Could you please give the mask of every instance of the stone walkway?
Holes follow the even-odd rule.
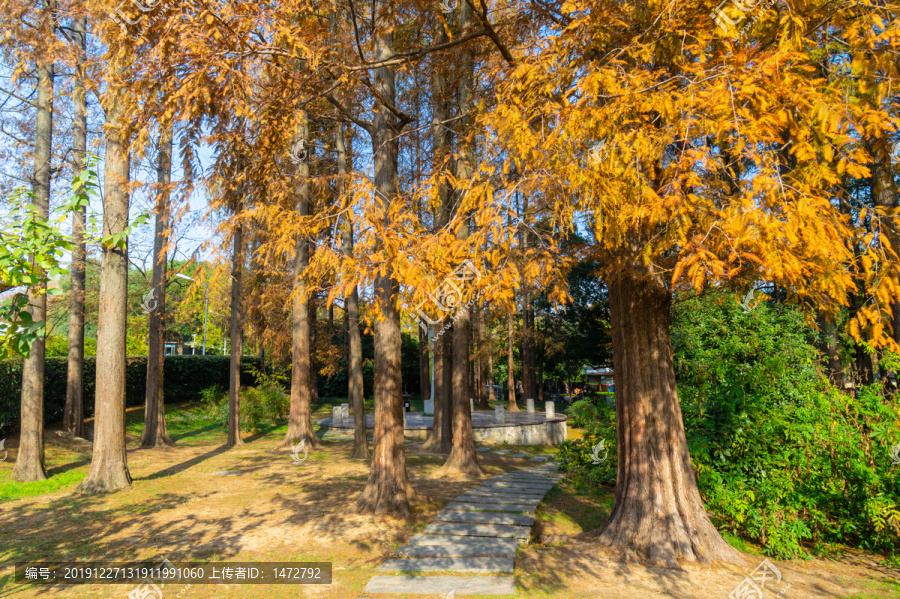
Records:
[[[513,573],[516,548],[528,541],[534,521],[534,511],[544,496],[560,478],[554,462],[512,471],[488,480],[454,499],[421,534],[414,535],[397,553],[400,557],[387,560],[379,570],[385,572],[441,572],[452,571],[469,574]],[[500,595],[514,595],[514,578],[510,576],[423,576],[389,574],[374,576],[363,590],[368,594],[446,594],[453,590],[455,595],[477,594]]]

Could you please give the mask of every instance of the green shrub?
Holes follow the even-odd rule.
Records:
[[[672,319],[673,350],[679,394],[689,449],[707,511],[719,530],[760,544],[767,554],[783,558],[829,552],[837,543],[891,554],[900,548],[900,490],[897,475],[900,470],[891,460],[891,446],[900,441],[900,408],[895,398],[883,396],[877,386],[860,389],[855,399],[830,385],[820,373],[814,333],[804,324],[802,314],[787,306],[762,304],[747,313],[731,298],[713,296],[676,305]],[[561,444],[558,463],[583,487],[614,483],[615,444],[614,410],[585,399],[569,407],[573,422],[584,426],[585,439]],[[603,438],[610,457],[603,464],[593,466],[590,456],[592,446]]]
[[[255,387],[242,388],[241,397],[241,426],[242,430],[254,431],[259,429],[262,422],[266,421],[273,424],[278,424],[287,420],[290,404],[290,397],[279,384],[269,383]]]
[[[240,428],[244,431],[254,431],[259,430],[262,423],[280,424],[286,420],[289,414],[290,400],[289,396],[281,386],[271,380],[255,387],[242,387],[240,395]],[[200,391],[200,396],[204,414],[208,420],[220,428],[227,429],[228,423],[228,392],[220,386],[216,385]]]

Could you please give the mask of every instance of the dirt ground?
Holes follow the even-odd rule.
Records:
[[[17,439],[7,438],[8,458],[0,466],[0,597],[125,598],[135,585],[42,586],[12,582],[13,563],[39,561],[161,561],[332,561],[334,577],[331,585],[171,585],[163,591],[166,599],[256,598],[275,599],[294,597],[350,599],[368,596],[361,591],[383,561],[410,537],[421,531],[447,502],[478,482],[434,474],[444,458],[408,446],[408,467],[413,486],[423,497],[408,521],[356,515],[349,508],[367,480],[368,463],[348,459],[351,442],[327,441],[309,452],[308,460],[296,466],[287,451],[273,451],[284,433],[282,428],[245,436],[245,448],[225,450],[223,432],[213,427],[171,427],[178,445],[172,449],[138,450],[134,425],[129,427],[128,465],[134,482],[130,489],[105,496],[80,496],[73,491],[89,465],[90,445],[47,432],[47,463],[52,479],[71,481],[42,494],[1,500],[15,457]],[[517,597],[640,599],[654,597],[725,599],[764,557],[747,554],[748,568],[685,565],[681,570],[661,569],[622,561],[616,552],[569,537],[597,527],[610,511],[612,496],[584,497],[564,481],[548,495],[539,512],[532,543],[518,552],[515,570]],[[837,560],[772,561],[782,574],[781,583],[768,585],[762,597],[811,598],[868,598],[900,596],[900,571],[880,565],[881,557],[851,551]],[[481,454],[482,463],[491,475],[532,464],[524,460]],[[141,414],[129,412],[129,420],[136,423]]]

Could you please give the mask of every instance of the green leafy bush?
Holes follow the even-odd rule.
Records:
[[[891,462],[891,446],[900,441],[900,408],[895,397],[883,396],[877,386],[859,390],[856,399],[830,385],[820,372],[814,332],[804,324],[802,314],[787,306],[762,304],[748,313],[731,298],[714,296],[679,304],[673,312],[673,349],[680,400],[691,457],[698,474],[699,487],[709,513],[718,529],[760,544],[766,553],[783,558],[829,552],[839,544],[888,553],[900,550],[900,469]],[[570,409],[573,422],[584,425],[584,440],[564,443],[560,449],[560,465],[582,485],[614,484],[614,472],[605,471],[614,463],[614,410],[603,411],[602,404],[577,402]],[[601,465],[591,465],[590,448],[603,438],[610,458]]]
[[[269,380],[255,387],[242,387],[240,395],[240,429],[246,431],[257,431],[263,422],[278,424],[283,422],[288,418],[290,403],[290,397],[281,386],[275,382]],[[211,422],[220,427],[227,429],[228,423],[228,393],[219,384],[200,391],[200,396],[205,415]]]

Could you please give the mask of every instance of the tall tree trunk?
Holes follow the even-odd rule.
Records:
[[[359,329],[358,290],[355,286],[348,301],[349,319],[350,357],[348,387],[349,393],[349,399],[354,411],[354,444],[351,458],[358,459],[368,459],[369,457],[364,399],[362,363],[361,335]]]
[[[389,259],[374,281],[375,307],[377,311],[374,326],[374,401],[375,405],[373,455],[368,482],[357,501],[357,508],[362,513],[390,514],[407,517],[410,512],[410,501],[416,497],[409,480],[405,460],[401,382],[401,350],[400,317],[395,302],[397,284],[390,276],[392,265]],[[395,200],[398,189],[398,138],[403,124],[394,123],[388,106],[394,104],[396,98],[395,75],[392,67],[378,67],[374,73],[374,87],[378,96],[371,130],[376,196],[380,209],[380,217],[385,228],[390,225],[391,203]],[[375,61],[380,62],[389,61],[394,55],[394,10],[388,2],[375,5]]]
[[[345,317],[347,333],[348,359],[348,400],[354,412],[354,443],[350,459],[368,459],[370,455],[368,448],[363,388],[361,335],[359,327],[359,300],[358,287],[354,286],[350,294],[345,300]],[[335,127],[338,179],[338,194],[341,202],[345,202],[347,190],[347,181],[350,171],[343,123],[337,122]],[[348,212],[341,221],[343,252],[345,256],[352,257],[354,253],[353,240],[353,225]]]
[[[654,562],[677,568],[676,558],[698,562],[722,561],[745,565],[744,561],[738,552],[724,541],[710,521],[701,500],[689,455],[675,380],[670,341],[669,312],[671,297],[659,276],[626,275],[609,283],[610,308],[616,378],[616,411],[618,466],[614,505],[609,519],[601,528],[585,536],[598,535],[600,544],[623,547],[649,557]]]
[[[420,396],[423,401],[430,399],[430,355],[428,343],[428,336],[424,332],[420,326],[419,329],[419,367],[420,389]]]
[[[483,476],[484,472],[479,465],[474,443],[470,400],[471,390],[468,381],[469,360],[470,316],[468,308],[462,308],[455,316],[453,332],[452,397],[453,441],[451,453],[439,472],[456,472],[477,477]],[[473,97],[474,83],[474,54],[470,44],[462,48],[460,57],[461,75],[458,90],[458,112],[461,116],[457,168],[457,179],[463,182],[463,189],[456,189],[459,194],[463,193],[465,182],[473,176],[474,138],[473,121],[471,114],[474,107]],[[472,19],[472,6],[466,2],[460,2],[460,24],[463,34],[469,30]],[[468,218],[463,215],[463,224],[458,231],[458,237],[465,240],[468,236]]]
[[[308,302],[309,308],[308,313],[309,321],[310,373],[310,398],[311,404],[317,404],[319,401],[318,384],[318,370],[319,366],[316,359],[316,352],[318,328],[317,323],[319,296],[314,292],[310,297]],[[314,254],[314,246],[311,242],[310,247],[310,255]]]
[[[12,474],[14,479],[21,482],[41,481],[47,478],[45,466],[43,432],[44,408],[45,330],[33,343],[23,365],[20,413],[20,439],[16,462]],[[49,219],[49,207],[52,137],[52,114],[54,66],[48,56],[38,64],[37,87],[37,108],[35,126],[33,177],[33,197],[32,210],[44,220]],[[38,289],[28,293],[29,312],[34,322],[45,322],[47,313],[46,283]],[[42,34],[49,39],[53,34],[53,4],[47,0],[42,1]]]
[[[85,305],[85,282],[86,243],[84,237],[87,207],[83,206],[73,212],[72,228],[73,244],[71,264],[71,295],[69,310],[67,374],[67,387],[63,421],[65,430],[77,437],[84,437],[83,396]],[[87,17],[78,17],[73,21],[72,37],[77,49],[75,88],[73,100],[73,151],[76,171],[81,172],[86,168],[87,138],[87,96],[85,88],[86,39]]]
[[[174,444],[167,432],[164,403],[164,344],[165,328],[164,321],[166,305],[166,247],[168,232],[170,225],[169,187],[171,180],[171,162],[174,124],[171,124],[163,133],[160,141],[157,174],[159,189],[157,194],[151,290],[155,304],[150,303],[148,352],[144,427],[140,446],[147,448],[161,446],[169,446]]]
[[[125,405],[128,266],[127,241],[117,245],[103,245],[100,280],[96,363],[94,432],[92,462],[88,473],[77,489],[83,493],[107,492],[131,486],[131,479],[127,464],[125,436]],[[128,141],[122,137],[121,119],[124,106],[124,88],[111,86],[119,75],[120,67],[114,59],[108,65],[108,80],[110,84],[105,101],[108,134],[105,156],[103,234],[105,238],[123,233],[128,225],[129,207],[129,164]]]
[[[841,389],[844,388],[843,366],[839,354],[839,340],[837,334],[837,326],[833,320],[827,320],[825,316],[820,313],[817,318],[820,333],[819,336],[820,341],[818,345],[820,350],[827,360],[828,377],[832,384]]]
[[[507,320],[508,324],[508,350],[507,354],[508,360],[507,366],[508,406],[509,411],[519,411],[516,399],[515,378],[514,369],[515,371],[514,354],[514,341],[515,329],[513,313],[510,313]]]
[[[444,319],[435,329],[433,345],[434,377],[434,413],[433,426],[423,447],[426,452],[450,453],[452,440],[452,424],[450,391],[451,387],[450,378],[452,365],[449,347],[450,331],[444,327],[448,320]],[[444,64],[435,64],[432,86],[432,122],[431,127],[434,168],[441,169],[448,153],[450,144],[450,130],[446,122],[448,118],[448,84]],[[452,207],[452,200],[449,187],[442,179],[438,184],[438,192],[441,202],[435,214],[435,229],[439,229],[447,225]],[[439,27],[434,42],[438,44],[447,43],[447,36],[443,27]]]
[[[871,356],[867,353],[863,344],[854,340],[853,367],[851,372],[855,379],[854,384],[869,385],[874,382],[874,365]],[[859,290],[865,287],[857,264],[860,251],[854,239],[848,239],[846,243],[851,244],[850,249],[855,257],[854,263],[851,268]],[[850,309],[850,317],[854,318],[863,305],[864,299],[860,293],[855,292],[851,294]],[[852,217],[853,211],[846,193],[837,193],[841,214]]]
[[[871,186],[871,193],[875,206],[883,210],[888,216],[878,216],[882,230],[886,232],[881,241],[889,252],[895,255],[900,255],[900,235],[893,223],[892,216],[898,205],[897,187],[895,182],[889,143],[885,136],[882,135],[876,138],[866,138],[867,149],[873,157],[872,174],[870,178]],[[890,307],[892,318],[892,338],[900,345],[900,299],[894,298]],[[893,277],[897,278],[899,273],[894,273]]]
[[[475,368],[477,383],[477,388],[476,395],[479,405],[486,410],[490,408],[486,386],[485,375],[487,355],[485,348],[484,325],[484,304],[476,306],[477,314],[476,326],[477,348]]]
[[[536,399],[535,364],[535,348],[533,297],[528,286],[527,281],[523,281],[523,324],[521,348],[523,399]],[[522,195],[522,212],[520,216],[521,222],[528,222],[528,201],[527,196]],[[523,252],[527,251],[528,243],[527,232],[523,226],[520,233]]]
[[[320,441],[314,431],[311,418],[311,345],[309,289],[304,273],[309,264],[309,244],[306,236],[299,236],[296,241],[293,271],[292,324],[292,350],[291,395],[288,429],[281,447],[289,447],[305,439],[306,447],[316,447]],[[302,160],[297,164],[296,209],[300,217],[308,217],[310,200],[309,173],[309,164],[307,160]],[[303,111],[294,142],[304,139],[308,140],[309,130],[307,115]]]
[[[452,329],[444,329],[445,333],[441,338],[443,342],[443,347],[442,360],[443,366],[442,370],[443,388],[444,416],[441,423],[442,429],[441,447],[440,453],[450,453],[453,443],[453,373],[452,361],[453,347],[453,333]],[[447,317],[444,322],[444,326],[450,322],[450,317]]]
[[[231,293],[230,340],[229,403],[227,447],[240,447],[244,445],[240,430],[240,370],[242,350],[242,318],[241,301],[244,254],[243,233],[243,224],[238,224],[234,231]]]
[[[500,399],[496,395],[494,390],[493,361],[493,351],[494,351],[490,313],[488,313],[486,331],[486,337],[485,341],[487,354],[487,373],[488,397],[490,402],[496,402]]]
[[[433,424],[425,443],[421,448],[425,451],[439,453],[449,453],[452,446],[452,426],[450,392],[450,386],[448,378],[449,370],[445,356],[447,352],[447,344],[449,332],[442,326],[446,323],[442,321],[437,329],[439,331],[445,331],[443,335],[435,336],[433,341],[434,381],[434,413]]]

